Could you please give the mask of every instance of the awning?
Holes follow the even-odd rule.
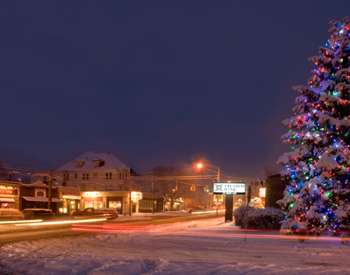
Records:
[[[0,197],[0,202],[10,202],[14,203],[15,202],[14,198],[4,198]]]
[[[27,201],[34,202],[48,202],[48,198],[46,197],[37,197],[27,196],[23,196],[22,198]],[[61,200],[56,198],[52,198],[51,202],[60,202]]]
[[[65,199],[75,200],[79,200],[82,198],[80,196],[72,195],[63,195],[62,198]]]

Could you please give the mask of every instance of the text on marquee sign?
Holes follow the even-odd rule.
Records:
[[[214,183],[214,185],[213,192],[217,194],[244,194],[245,192],[245,183]]]

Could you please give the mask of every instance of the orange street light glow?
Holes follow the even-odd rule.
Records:
[[[197,170],[201,170],[205,167],[204,166],[203,162],[198,162],[198,164],[197,162],[195,166]]]

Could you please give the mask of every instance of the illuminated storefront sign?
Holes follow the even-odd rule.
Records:
[[[259,187],[259,197],[261,198],[265,198],[266,196],[266,188],[265,187],[261,187],[260,189]]]
[[[99,197],[101,196],[100,192],[83,192],[82,195],[83,197],[88,198],[94,198]]]
[[[16,188],[12,187],[13,186],[0,185],[0,195],[16,195]]]
[[[17,208],[17,192],[17,188],[13,186],[7,185],[0,185],[0,208]]]
[[[245,191],[246,187],[245,183],[224,182],[223,182],[221,183],[214,183],[214,191],[213,189],[214,194],[245,194]]]
[[[141,192],[133,192],[135,191],[131,192],[131,200],[134,202],[138,202],[136,201],[142,200],[143,197]]]

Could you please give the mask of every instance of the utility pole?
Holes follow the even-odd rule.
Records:
[[[53,173],[51,170],[49,174],[48,189],[48,209],[52,210],[52,187],[53,177]]]
[[[152,174],[152,214],[154,214],[155,210],[155,202],[154,187],[154,177]]]
[[[132,216],[132,208],[133,204],[132,206],[133,202],[132,204],[131,190],[129,193],[129,216]]]
[[[221,178],[221,171],[219,166],[217,169],[217,177],[216,179],[218,183],[220,182]],[[216,207],[216,214],[217,218],[219,216],[218,209],[218,201],[217,197],[216,198],[216,203],[215,201]],[[214,196],[218,196],[216,195],[215,195]]]
[[[219,166],[217,169],[217,182],[220,182],[221,178],[221,170]]]

